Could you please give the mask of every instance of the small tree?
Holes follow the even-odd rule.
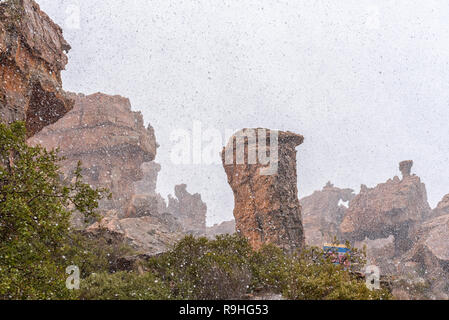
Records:
[[[69,256],[71,249],[68,240],[71,232],[69,219],[74,209],[80,212],[87,218],[95,216],[94,210],[98,207],[98,200],[104,196],[105,189],[93,189],[82,181],[80,163],[74,173],[74,182],[63,181],[59,169],[58,162],[64,159],[57,156],[57,151],[48,151],[40,146],[32,147],[27,145],[25,125],[19,122],[8,126],[0,123],[0,299],[59,299],[70,298],[71,294],[65,287],[65,269],[72,263],[73,255]]]

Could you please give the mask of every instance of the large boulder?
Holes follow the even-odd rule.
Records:
[[[143,254],[151,256],[165,252],[171,246],[181,239],[183,235],[181,226],[177,222],[170,214],[163,214],[156,216],[147,216],[136,218],[119,219],[115,213],[111,213],[99,222],[95,223],[87,228],[86,231],[89,235],[96,237],[101,237],[115,243],[126,243],[135,249],[139,254]]]
[[[64,40],[61,28],[57,25],[42,11],[37,3],[32,0],[8,0],[0,4],[0,122],[9,123],[16,121],[25,121],[29,137],[33,135],[46,126],[55,122],[66,114],[73,106],[73,101],[62,89],[61,72],[65,67],[68,61],[66,54],[70,49],[69,44]]]
[[[237,231],[247,238],[253,248],[257,250],[265,243],[272,243],[288,251],[300,249],[305,245],[303,227],[301,217],[301,208],[298,198],[297,182],[296,147],[304,142],[303,136],[290,132],[285,132],[262,129],[245,129],[238,132],[232,137],[222,153],[223,165],[227,175],[229,183],[234,193],[235,203],[234,213]]]

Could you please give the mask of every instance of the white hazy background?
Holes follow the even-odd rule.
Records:
[[[180,1],[158,0],[37,0],[42,9],[64,29],[65,38],[72,45],[67,69],[63,74],[63,83],[66,90],[88,94],[98,92],[129,97],[134,110],[143,112],[145,121],[155,128],[160,147],[156,161],[163,165],[157,188],[165,196],[173,191],[174,184],[187,183],[189,192],[199,192],[208,204],[208,224],[232,219],[233,195],[221,165],[173,165],[170,160],[170,133],[179,129],[191,130],[194,121],[201,121],[204,129],[211,127],[221,130],[251,127],[263,127],[289,130],[305,135],[305,143],[298,148],[298,179],[300,198],[322,188],[330,179],[336,186],[353,188],[358,192],[361,184],[373,186],[398,174],[398,161],[410,159],[415,161],[413,172],[419,175],[426,184],[432,208],[449,190],[449,107],[449,1],[272,1],[268,0],[246,1],[200,0]]]

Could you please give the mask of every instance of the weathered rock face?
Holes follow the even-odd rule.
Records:
[[[187,190],[187,185],[183,184],[175,187],[175,193],[176,199],[169,195],[169,203],[167,208],[167,212],[173,215],[181,224],[185,233],[189,234],[202,236],[206,234],[206,223],[207,205],[202,200],[200,194],[190,194]]]
[[[253,248],[257,250],[265,243],[271,243],[277,245],[287,251],[291,251],[302,248],[304,244],[304,233],[301,218],[301,209],[298,198],[296,162],[296,147],[303,143],[304,138],[300,135],[289,132],[282,132],[263,129],[245,129],[236,133],[225,148],[222,155],[224,168],[228,177],[228,181],[234,193],[235,201],[234,213],[237,231],[247,238]],[[268,154],[271,158],[270,167],[266,161],[259,160]],[[278,170],[266,170],[273,167]],[[257,140],[251,137],[257,136]],[[241,139],[239,137],[250,137]]]
[[[343,204],[350,201],[356,196],[352,189],[342,189],[335,187],[330,182],[320,191],[316,191],[311,195],[300,200],[306,241],[308,245],[321,247],[324,243],[333,241],[334,237],[339,238],[339,227],[344,217],[347,207]]]
[[[424,278],[428,280],[430,284],[430,288],[428,288],[430,298],[439,299],[449,299],[449,215],[444,215],[425,222],[421,224],[414,234],[414,239],[415,243],[412,249],[402,257],[402,264],[412,265],[412,271],[416,276]]]
[[[207,227],[207,237],[211,238],[212,239],[219,235],[223,235],[227,234],[231,235],[235,233],[236,231],[236,224],[235,220],[230,220],[232,221],[226,221],[219,224],[215,224],[215,225],[211,227]]]
[[[375,265],[379,267],[382,275],[396,275],[397,273],[395,259],[396,250],[395,249],[395,237],[392,235],[386,238],[381,238],[373,240],[366,238],[364,241],[356,242],[354,246],[357,248],[366,248],[366,256],[368,265]]]
[[[133,218],[147,216],[157,216],[167,212],[167,205],[165,200],[161,195],[156,193],[157,177],[161,169],[160,165],[153,161],[151,162],[143,163],[141,167],[143,174],[143,179],[134,183],[134,189],[135,193],[132,197],[128,205],[125,216],[127,218]]]
[[[351,201],[345,217],[340,227],[341,232],[347,239],[354,240],[385,238],[391,235],[395,235],[396,248],[401,251],[405,251],[411,246],[410,231],[417,222],[421,222],[429,216],[431,210],[427,201],[427,195],[425,186],[416,175],[408,175],[409,170],[407,166],[404,170],[404,175],[402,181],[397,177],[372,189],[362,186],[361,193]]]
[[[437,217],[443,215],[449,215],[449,194],[447,195],[445,195],[442,200],[438,203],[437,207],[432,211],[431,216],[433,217]]]
[[[88,227],[86,232],[94,236],[105,238],[117,243],[124,242],[136,249],[140,253],[150,255],[158,254],[164,252],[172,245],[182,238],[183,235],[181,225],[169,214],[162,214],[155,216],[147,216],[135,218],[120,219],[115,213],[109,213],[103,220]]]
[[[135,189],[136,194],[148,194],[152,195],[156,194],[157,181],[159,173],[161,170],[161,165],[153,161],[143,163],[141,167],[143,175],[143,179],[134,183]]]
[[[400,162],[399,167],[399,169],[403,177],[409,177],[411,174],[411,170],[413,166],[413,161],[411,160],[408,160]]]
[[[125,215],[126,218],[132,218],[148,216],[157,216],[167,212],[167,208],[166,203],[163,197],[159,194],[155,195],[147,194],[136,194],[138,195],[133,195],[131,199]]]
[[[82,159],[83,175],[87,182],[96,187],[105,187],[109,189],[113,196],[112,200],[103,200],[100,205],[100,209],[107,210],[116,209],[121,217],[125,216],[128,204],[134,194],[134,183],[143,177],[141,166],[144,162],[148,162],[154,160],[158,146],[155,137],[153,129],[144,127],[142,115],[136,112],[132,112],[129,100],[118,96],[110,96],[98,93],[89,96],[79,95],[71,95],[75,101],[75,106],[67,115],[54,124],[47,127],[29,141],[32,144],[40,144],[50,149],[58,147],[61,155],[67,158],[61,165],[65,175],[70,177],[77,165],[78,161]]]
[[[68,61],[66,54],[70,47],[63,37],[61,28],[52,21],[39,7],[33,0],[10,0],[0,4],[0,121],[6,123],[25,120],[29,137],[38,132],[44,127],[55,122],[66,114],[73,106],[73,102],[62,89],[61,73]]]

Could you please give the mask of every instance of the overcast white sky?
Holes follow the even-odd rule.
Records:
[[[163,166],[157,187],[164,196],[173,192],[174,185],[187,182],[189,191],[201,193],[209,208],[209,224],[232,218],[233,196],[221,165],[173,165],[168,154],[173,146],[169,138],[172,131],[179,129],[191,129],[194,121],[201,121],[204,128],[237,129],[248,127],[263,127],[294,131],[305,136],[305,143],[298,148],[298,169],[300,198],[322,188],[330,179],[337,186],[354,188],[358,193],[361,183],[372,186],[398,174],[398,161],[409,159],[415,160],[414,171],[426,184],[432,208],[449,190],[449,1],[287,1],[199,0],[193,1],[145,0],[37,0],[41,7],[64,29],[65,37],[72,46],[69,65],[63,75],[64,89],[76,92],[118,94],[130,98],[134,110],[141,110],[146,122],[154,126],[160,146],[157,161]],[[76,17],[79,9],[79,29]]]

